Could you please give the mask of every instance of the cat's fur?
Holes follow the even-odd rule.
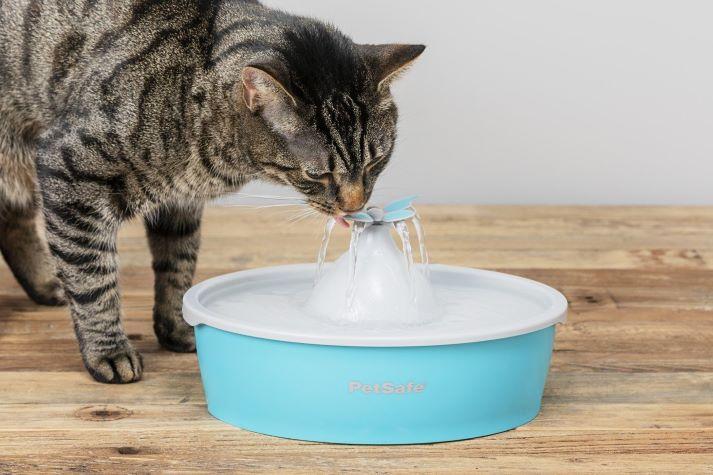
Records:
[[[59,305],[68,301],[85,366],[98,381],[121,383],[139,380],[143,362],[123,332],[117,274],[116,233],[121,222],[135,216],[144,216],[156,275],[154,318],[156,335],[163,346],[174,351],[194,351],[193,331],[181,320],[181,300],[194,275],[203,202],[259,178],[295,186],[318,210],[331,215],[362,208],[391,153],[396,133],[396,109],[388,89],[390,80],[421,53],[424,47],[404,45],[359,46],[328,25],[263,7],[256,1],[141,0],[136,2],[103,0],[4,0],[0,2],[0,251],[28,295],[41,304]]]

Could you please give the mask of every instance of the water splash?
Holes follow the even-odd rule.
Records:
[[[395,224],[395,228],[402,242],[402,248],[406,261],[408,274],[410,282],[409,281],[411,301],[415,303],[416,297],[416,286],[414,265],[413,258],[413,254],[408,227],[405,221],[400,221]]]
[[[420,215],[416,212],[412,220],[413,225],[416,231],[417,238],[419,247],[419,251],[421,256],[422,270],[424,276],[428,278],[430,273],[429,268],[429,257],[426,246],[425,239],[425,233],[423,229]]]
[[[329,218],[326,223],[322,239],[321,246],[317,258],[317,266],[314,279],[314,287],[318,284],[322,276],[328,248],[329,243],[331,235],[337,221],[333,218]]]
[[[357,311],[355,307],[356,291],[356,285],[357,259],[359,239],[366,226],[361,223],[354,223],[351,228],[351,239],[348,253],[349,259],[349,272],[346,296],[346,315],[349,320],[354,321],[358,319]]]
[[[376,207],[369,208],[368,219],[357,214],[351,216],[349,250],[328,267],[325,261],[330,239],[336,220],[327,221],[317,259],[313,290],[306,305],[314,312],[327,318],[345,323],[356,323],[368,321],[379,321],[424,323],[437,314],[435,301],[427,269],[429,260],[420,220],[411,206],[391,212],[391,218],[376,212]],[[414,228],[410,228],[409,221],[414,222]],[[397,236],[395,241],[391,229]],[[407,213],[402,216],[393,213]]]
[[[408,228],[406,222],[403,221],[395,223],[395,228],[401,240],[402,244],[402,250],[404,254],[406,260],[409,273],[412,271],[414,262],[413,259],[413,253]]]

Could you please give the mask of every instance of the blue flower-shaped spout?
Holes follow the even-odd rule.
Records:
[[[412,203],[418,196],[412,195],[392,202],[382,208],[375,206],[368,207],[366,212],[361,212],[347,215],[343,218],[350,221],[377,225],[387,223],[394,223],[410,219],[415,216],[415,212],[412,207]]]

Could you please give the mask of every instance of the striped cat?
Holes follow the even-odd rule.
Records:
[[[195,351],[194,335],[181,316],[181,296],[191,284],[196,264],[203,202],[259,179],[290,185],[303,194],[312,207],[330,216],[360,210],[370,195],[374,182],[389,160],[395,141],[397,113],[388,84],[425,49],[418,45],[358,45],[329,25],[264,7],[255,1],[219,1],[1,0],[0,11],[0,250],[18,281],[35,302],[52,306],[68,303],[85,366],[97,381],[122,384],[142,378],[142,360],[123,332],[117,276],[116,234],[121,222],[138,215],[144,218],[155,270],[154,328],[160,344],[171,351]]]

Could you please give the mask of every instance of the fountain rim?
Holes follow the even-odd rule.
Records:
[[[228,332],[275,341],[331,346],[356,347],[418,347],[473,343],[507,338],[532,333],[565,321],[568,307],[567,299],[558,291],[547,285],[527,278],[489,270],[439,264],[429,264],[432,274],[443,272],[465,272],[487,278],[534,287],[549,297],[549,308],[530,318],[528,322],[517,322],[508,328],[490,332],[466,331],[457,335],[415,335],[404,337],[370,335],[321,335],[317,333],[298,333],[240,323],[238,319],[227,319],[225,315],[207,308],[201,301],[205,293],[219,287],[223,287],[236,281],[290,273],[310,275],[308,271],[314,271],[315,264],[298,264],[264,267],[234,272],[207,279],[188,290],[183,297],[183,318],[191,327],[203,324]]]

